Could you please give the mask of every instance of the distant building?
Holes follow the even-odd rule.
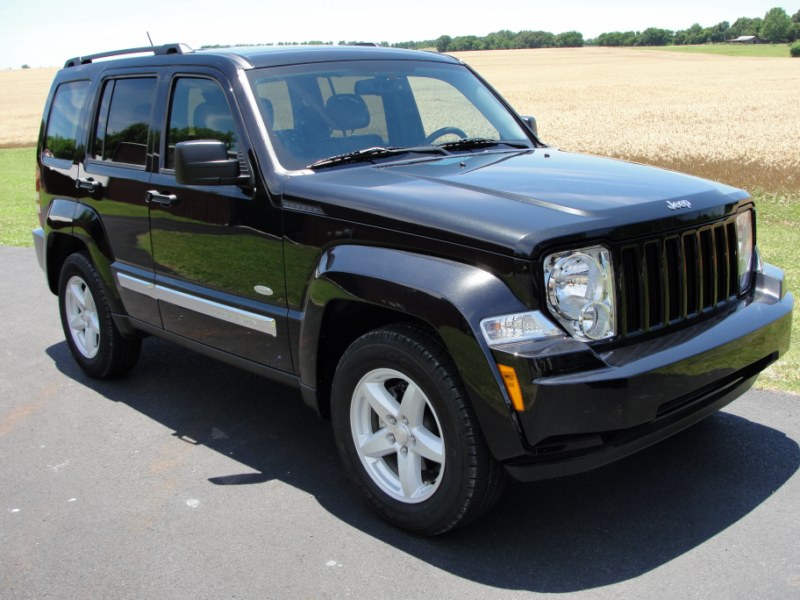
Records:
[[[734,39],[728,40],[728,43],[735,44],[757,44],[762,42],[757,36],[753,36],[749,35],[750,36],[740,36]]]

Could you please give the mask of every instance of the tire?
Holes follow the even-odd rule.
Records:
[[[86,254],[77,253],[69,256],[63,264],[59,279],[59,306],[62,325],[68,346],[73,357],[82,370],[91,377],[102,379],[120,376],[128,372],[136,363],[140,353],[141,339],[122,337],[113,320],[104,286],[98,273]]]
[[[331,402],[332,422],[337,448],[347,473],[369,502],[382,516],[395,525],[422,535],[440,534],[471,521],[487,511],[501,495],[505,482],[505,471],[492,457],[464,392],[453,361],[436,337],[423,328],[412,325],[394,325],[369,332],[358,339],[345,351],[334,377]]]

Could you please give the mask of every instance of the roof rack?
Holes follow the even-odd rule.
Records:
[[[74,67],[80,65],[89,64],[97,59],[136,54],[151,53],[155,55],[186,54],[194,52],[192,48],[187,45],[178,43],[172,43],[159,46],[149,46],[117,50],[100,53],[72,58],[66,61],[64,68]]]

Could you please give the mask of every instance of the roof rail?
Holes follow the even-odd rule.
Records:
[[[64,68],[73,67],[84,64],[89,64],[97,59],[136,54],[151,53],[155,55],[185,54],[195,52],[192,48],[187,45],[178,43],[172,43],[159,46],[149,46],[117,50],[100,53],[72,58],[65,62]]]

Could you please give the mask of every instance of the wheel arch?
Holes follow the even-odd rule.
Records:
[[[58,285],[60,273],[64,263],[70,255],[79,252],[86,252],[100,275],[112,311],[117,314],[125,313],[111,270],[111,265],[114,259],[106,233],[99,215],[90,207],[74,200],[58,199],[52,203],[46,220],[45,228],[47,235],[45,247],[46,275],[49,288],[54,294],[58,294]]]
[[[300,332],[298,365],[304,401],[323,416],[329,416],[331,384],[339,359],[350,344],[367,331],[394,323],[411,322],[427,329],[437,337],[452,357],[493,454],[500,460],[519,455],[524,451],[518,422],[489,350],[479,333],[479,323],[489,305],[496,314],[523,310],[520,302],[499,278],[480,268],[453,261],[397,250],[342,244],[329,250],[322,256],[313,280],[308,288]]]
[[[51,292],[57,295],[58,291],[59,276],[65,261],[71,254],[83,252],[88,252],[86,245],[80,240],[71,234],[59,231],[50,233],[47,239],[47,250],[46,254],[47,276],[48,285]]]

